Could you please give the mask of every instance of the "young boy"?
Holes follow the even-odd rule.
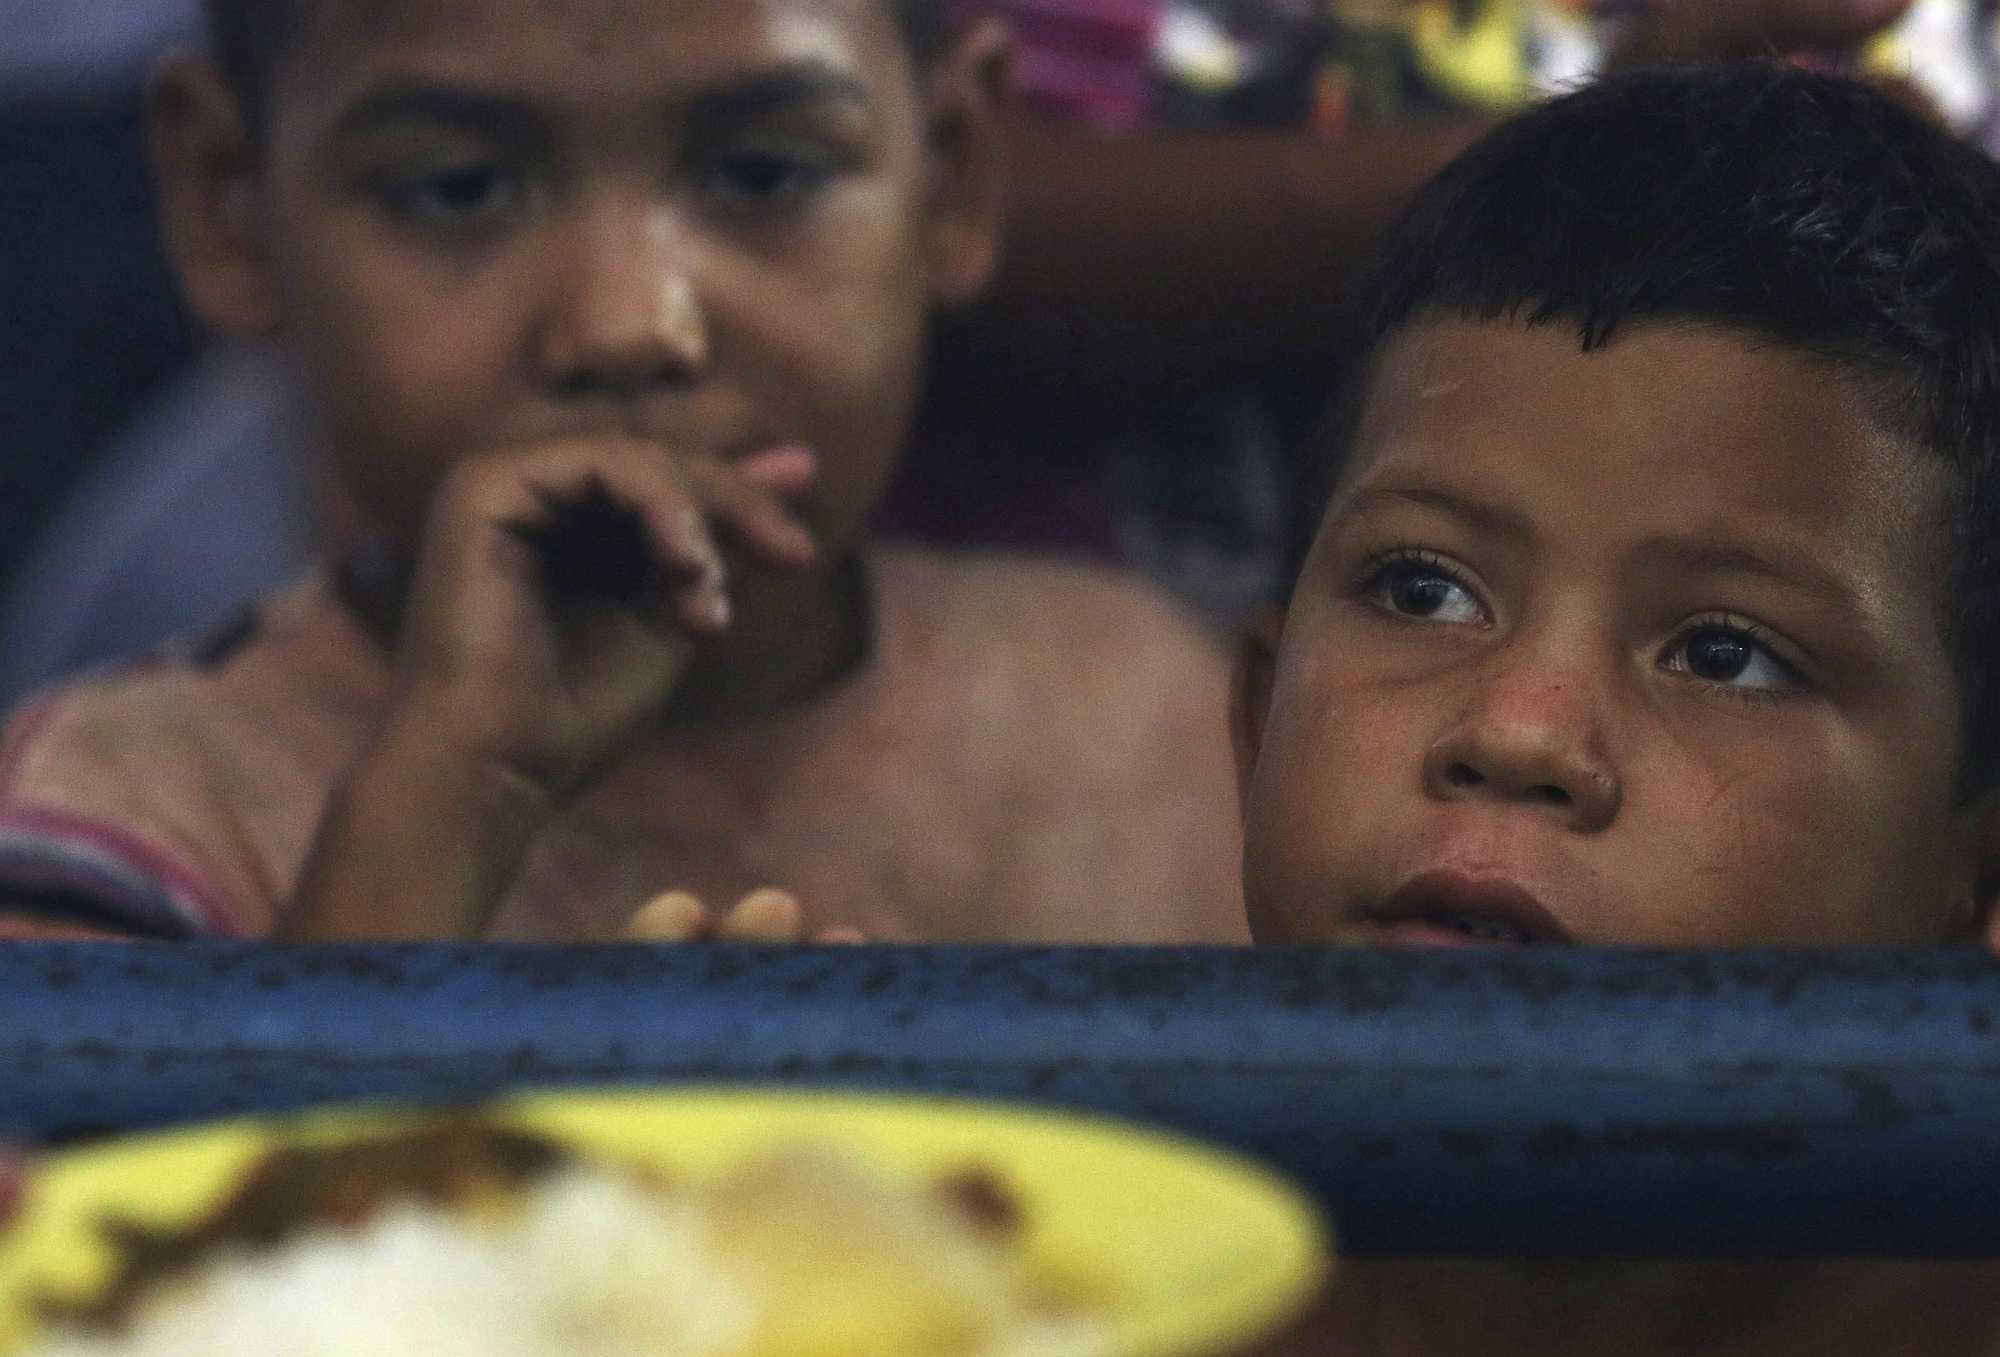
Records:
[[[399,0],[213,0],[218,62],[176,61],[158,79],[153,120],[164,230],[195,316],[222,333],[271,339],[299,373],[343,520],[324,571],[203,654],[61,691],[14,721],[0,765],[0,861],[11,933],[294,938],[615,937],[652,895],[675,887],[714,903],[775,883],[806,902],[805,931],[846,924],[882,940],[1229,940],[1238,934],[1222,663],[1197,629],[1135,587],[1083,569],[869,548],[863,529],[903,441],[928,310],[973,297],[991,273],[1002,194],[997,111],[1007,43],[990,25],[942,33],[922,0]]]
[[[1650,944],[1912,943],[1981,938],[2000,882],[1994,795],[2000,732],[2000,167],[1864,86],[1771,65],[1620,77],[1507,124],[1452,165],[1410,210],[1383,263],[1365,383],[1330,437],[1339,468],[1282,629],[1250,644],[1236,693],[1249,913],[1261,941]]]
[[[1862,85],[1774,65],[1623,76],[1519,118],[1466,153],[1416,202],[1387,247],[1359,392],[1327,427],[1331,489],[1283,623],[1246,645],[1236,690],[1249,911],[1259,941],[1371,944],[1896,944],[1994,940],[2000,726],[2000,167]],[[1991,1265],[1590,1262],[1357,1263],[1335,1290],[1322,1350],[1384,1355],[1992,1353],[2000,1339]]]

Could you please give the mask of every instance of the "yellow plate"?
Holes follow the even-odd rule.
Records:
[[[1108,1297],[1114,1357],[1201,1357],[1230,1351],[1263,1336],[1300,1308],[1324,1275],[1331,1251],[1311,1207],[1286,1182],[1252,1164],[1191,1143],[1102,1121],[966,1102],[772,1092],[534,1094],[495,1105],[494,1120],[551,1135],[590,1154],[650,1165],[686,1178],[709,1178],[765,1151],[803,1143],[839,1145],[888,1172],[923,1177],[978,1165],[1006,1182],[1025,1210],[1029,1266],[1088,1284],[1092,1293]],[[280,1143],[315,1143],[390,1130],[412,1119],[405,1110],[364,1109],[231,1123],[122,1141],[57,1157],[35,1173],[17,1226],[0,1240],[0,1357],[19,1352],[33,1338],[35,1297],[88,1299],[110,1276],[114,1258],[98,1227],[107,1217],[159,1228],[184,1227],[220,1204],[254,1160]]]

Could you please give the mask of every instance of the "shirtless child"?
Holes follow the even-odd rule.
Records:
[[[1008,63],[1005,34],[984,24],[944,33],[921,0],[213,0],[218,62],[177,60],[157,80],[152,121],[165,234],[193,313],[219,333],[268,339],[288,357],[312,403],[322,464],[356,514],[319,573],[201,652],[57,691],[14,719],[0,766],[0,875],[11,936],[593,939],[619,935],[646,900],[673,887],[717,903],[775,884],[806,902],[806,932],[844,925],[885,941],[1231,941],[1242,932],[1220,658],[1199,629],[1139,587],[1090,569],[869,546],[865,526],[904,441],[928,311],[974,297],[994,265],[1004,174],[995,106]]]

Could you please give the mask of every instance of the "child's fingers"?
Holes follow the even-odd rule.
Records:
[[[816,558],[816,543],[785,501],[809,489],[818,474],[818,458],[809,450],[794,444],[765,449],[732,464],[706,459],[679,459],[657,445],[637,440],[613,440],[600,443],[580,442],[545,448],[506,464],[479,466],[472,474],[513,483],[493,485],[491,493],[503,501],[483,515],[508,524],[517,537],[535,537],[537,526],[561,520],[564,508],[603,496],[633,512],[670,584],[658,624],[700,632],[720,632],[731,624],[730,575],[718,540],[724,535],[766,565],[795,569],[808,568]]]
[[[780,495],[726,466],[705,463],[687,468],[699,496],[734,541],[770,565],[801,570],[812,565],[818,552],[814,539]]]
[[[781,889],[767,888],[746,895],[726,916],[717,922],[697,896],[685,891],[670,891],[655,898],[632,916],[625,929],[627,939],[637,943],[674,944],[719,941],[772,945],[791,945],[806,941],[803,906],[794,895]],[[845,926],[817,930],[809,940],[817,945],[858,945],[869,941],[860,930]]]
[[[731,619],[727,570],[698,490],[658,448],[634,442],[568,443],[519,458],[472,465],[470,474],[485,482],[473,496],[490,500],[479,516],[505,526],[518,541],[548,535],[548,526],[579,517],[577,506],[606,501],[636,516],[647,547],[671,584],[667,602],[670,626],[702,632],[725,630]]]
[[[626,925],[626,936],[630,941],[652,943],[688,943],[702,940],[711,931],[707,910],[698,898],[683,890],[660,895],[637,912]]]
[[[754,453],[734,463],[733,468],[740,476],[774,494],[786,497],[795,497],[808,491],[818,478],[819,464],[817,455],[807,448],[797,445],[785,445]]]
[[[666,563],[679,568],[688,581],[674,590],[671,603],[673,620],[698,631],[722,631],[733,621],[727,569],[703,511],[692,500],[678,499],[671,502],[652,501],[640,506],[650,537]]]
[[[729,575],[700,491],[675,463],[661,457],[657,448],[641,444],[624,444],[596,450],[590,474],[599,478],[607,492],[637,513],[658,560],[677,580],[669,595],[667,624],[712,633],[726,629],[732,621]]]
[[[787,891],[767,888],[746,896],[722,919],[717,928],[717,936],[720,940],[778,945],[799,943],[803,936],[803,909],[799,901]]]

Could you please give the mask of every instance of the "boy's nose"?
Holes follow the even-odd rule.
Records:
[[[1422,773],[1427,794],[1441,800],[1486,799],[1511,803],[1553,817],[1577,832],[1601,831],[1614,821],[1622,803],[1622,787],[1590,700],[1574,682],[1558,678],[1517,682],[1497,675],[1481,687],[1466,710],[1426,752]]]
[[[551,281],[550,311],[543,329],[540,358],[549,381],[564,396],[631,396],[658,388],[684,385],[701,373],[709,358],[708,328],[688,249],[675,241],[671,226],[654,213],[605,213],[605,218],[578,224]]]

